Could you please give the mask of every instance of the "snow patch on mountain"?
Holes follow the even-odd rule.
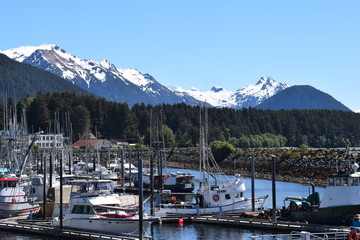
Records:
[[[193,87],[188,90],[186,90],[180,87],[176,86],[172,86],[173,91],[179,95],[183,95],[186,94],[191,96],[200,101],[208,103],[216,107],[230,107],[233,105],[232,96],[233,92],[232,91],[228,91],[226,90],[221,87],[214,87],[211,89],[207,91],[203,91],[197,88]]]
[[[210,104],[215,107],[225,107],[234,108],[253,107],[270,97],[274,95],[278,92],[286,88],[290,87],[290,85],[277,82],[273,79],[269,77],[268,78],[262,77],[257,83],[249,85],[236,91],[228,91],[221,87],[217,86],[207,91],[203,91],[199,89],[193,87],[188,90],[175,86],[170,87],[175,93],[183,95],[187,94],[201,101],[206,102]]]

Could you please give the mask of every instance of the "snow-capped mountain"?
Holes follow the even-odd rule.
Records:
[[[197,105],[201,102],[205,102],[209,105],[216,107],[225,107],[234,108],[253,107],[282,90],[290,86],[289,85],[276,82],[271,78],[262,78],[255,84],[240,89],[236,91],[228,91],[220,87],[214,87],[208,91],[203,91],[193,88],[189,90],[185,90],[180,87],[170,89],[157,82],[150,74],[143,74],[135,69],[121,69],[114,66],[113,64],[106,60],[99,62],[89,59],[82,59],[72,55],[54,44],[46,44],[39,46],[32,46],[15,48],[0,52],[17,61],[30,64],[47,71],[51,72],[96,95],[103,97],[108,100],[127,103],[131,106],[137,103],[154,104],[162,104],[185,103],[191,105]]]
[[[130,105],[137,103],[154,104],[168,103],[170,104],[183,102],[190,105],[197,105],[199,101],[188,95],[181,97],[156,81],[153,77],[148,74],[142,74],[138,71],[134,69],[118,69],[113,64],[106,60],[99,62],[89,59],[81,59],[68,53],[56,45],[52,44],[46,44],[39,46],[21,47],[0,52],[11,58],[20,62],[27,63],[53,73],[70,81],[74,84],[83,88],[90,92],[107,99],[111,101],[126,102]]]
[[[221,87],[214,87],[208,91],[204,91],[194,88],[189,89],[191,90],[185,90],[180,87],[170,87],[179,95],[189,95],[200,101],[206,102],[216,107],[226,107],[239,109],[240,108],[254,107],[265,100],[279,92],[291,86],[290,85],[282,83],[277,82],[268,76],[268,78],[262,77],[257,83],[249,85],[236,91],[230,91],[226,90]]]

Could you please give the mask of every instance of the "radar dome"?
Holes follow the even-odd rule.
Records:
[[[355,162],[352,166],[352,168],[354,171],[355,173],[359,167],[360,166],[356,163]]]

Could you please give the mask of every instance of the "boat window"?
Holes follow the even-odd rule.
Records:
[[[358,186],[359,184],[359,178],[352,178],[352,184],[350,185],[354,186]]]
[[[7,181],[8,187],[16,187],[16,181]]]
[[[348,186],[348,178],[344,177],[346,178],[342,178],[342,186]]]
[[[230,194],[226,194],[225,197],[225,199],[231,199],[231,198]]]
[[[85,206],[79,205],[74,205],[74,206],[71,213],[74,214],[82,214],[83,212],[83,207]]]
[[[31,181],[31,185],[36,186],[37,186],[42,184],[42,179],[40,178],[32,178]]]
[[[334,186],[335,185],[334,182],[335,184],[334,178],[330,177],[328,179],[328,186]]]
[[[94,213],[91,207],[92,206],[78,205],[74,205],[73,209],[72,210],[72,214],[92,214]]]
[[[341,178],[335,178],[335,186],[341,186]]]

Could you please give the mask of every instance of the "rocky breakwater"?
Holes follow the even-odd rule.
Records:
[[[352,163],[356,161],[350,154],[350,157],[345,149],[305,149],[292,148],[270,149],[262,148],[260,149],[240,149],[235,153],[231,154],[227,159],[219,162],[220,167],[224,170],[225,173],[230,175],[238,173],[246,177],[251,177],[251,156],[254,155],[255,165],[255,174],[256,178],[271,179],[272,175],[272,156],[275,156],[276,174],[276,179],[282,181],[294,182],[306,184],[314,183],[317,186],[326,186],[326,182],[327,176],[335,173],[339,170],[346,170]],[[166,163],[167,167],[191,169],[198,170],[199,166],[199,156],[198,151],[194,148],[189,149],[176,149],[167,159]]]

